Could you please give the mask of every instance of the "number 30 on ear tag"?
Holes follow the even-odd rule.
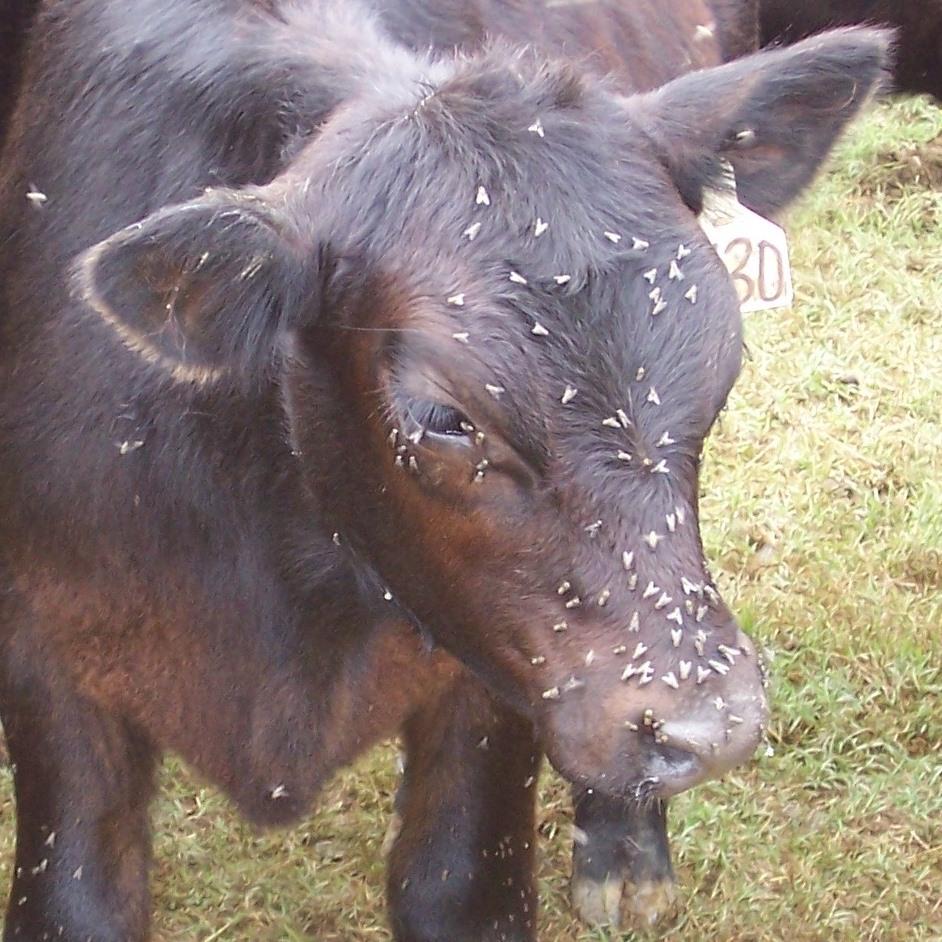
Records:
[[[730,273],[744,313],[787,307],[792,305],[793,291],[786,233],[781,227],[743,206],[738,200],[731,168],[728,169],[727,186],[720,190],[712,190],[705,194],[703,210],[699,218],[699,223]]]

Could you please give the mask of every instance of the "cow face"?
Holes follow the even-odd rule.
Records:
[[[698,205],[724,159],[734,163],[745,202],[772,211],[800,190],[881,72],[884,43],[878,33],[849,32],[679,80],[651,96],[624,100],[569,73],[496,52],[457,67],[408,103],[366,100],[345,108],[272,185],[251,193],[211,193],[199,202],[163,211],[91,250],[81,268],[84,295],[135,350],[183,382],[222,382],[268,369],[282,389],[292,446],[317,514],[439,641],[538,724],[553,762],[570,778],[618,793],[669,795],[747,759],[760,737],[766,714],[760,665],[710,579],[697,526],[697,479],[701,449],[740,369],[741,331],[737,300],[727,274],[696,223]]]

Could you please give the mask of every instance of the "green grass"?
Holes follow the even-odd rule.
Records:
[[[831,171],[789,218],[798,298],[792,311],[751,315],[746,326],[751,356],[708,451],[702,512],[706,542],[720,582],[748,630],[774,655],[773,753],[722,782],[697,789],[674,802],[671,831],[686,910],[654,939],[747,942],[942,940],[942,273],[942,111],[914,99],[876,109],[842,146]],[[383,912],[381,843],[395,787],[393,747],[383,747],[334,782],[316,813],[293,831],[258,836],[238,820],[223,799],[169,762],[156,808],[155,906],[159,940],[358,941],[390,939]],[[541,793],[543,942],[601,942],[612,937],[575,926],[567,901],[571,816],[563,783],[547,773]],[[7,884],[12,858],[13,813],[9,772],[0,773],[0,884]]]

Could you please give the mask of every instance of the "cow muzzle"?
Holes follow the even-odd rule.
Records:
[[[571,781],[629,799],[673,796],[703,782],[714,779],[747,762],[763,738],[768,720],[768,704],[764,687],[764,676],[749,639],[737,631],[739,658],[726,674],[712,672],[698,683],[695,669],[677,686],[660,676],[647,684],[587,685],[565,694],[546,707],[544,715],[545,747],[554,766]]]

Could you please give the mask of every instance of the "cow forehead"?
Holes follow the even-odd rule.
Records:
[[[738,310],[726,273],[664,169],[612,96],[591,87],[569,97],[564,108],[554,98],[520,92],[520,83],[498,84],[497,102],[440,90],[379,116],[352,115],[316,146],[300,177],[304,208],[334,246],[401,284],[411,327],[433,331],[454,349],[439,356],[471,365],[482,386],[500,387],[532,402],[568,400],[570,416],[591,408],[609,418],[620,408],[653,433],[659,401],[677,413],[678,432],[704,434],[738,370],[741,340]],[[499,124],[490,121],[489,104],[501,115]]]
[[[689,211],[656,221],[618,219],[612,229],[571,235],[538,218],[530,226],[513,230],[488,207],[473,207],[460,222],[471,220],[451,242],[441,233],[432,241],[426,264],[411,274],[416,295],[430,290],[412,308],[410,326],[433,331],[455,348],[442,355],[459,363],[471,362],[481,379],[519,393],[526,401],[565,406],[560,415],[571,417],[594,411],[610,422],[618,409],[628,413],[636,425],[659,424],[665,411],[673,412],[681,426],[705,431],[739,371],[741,348],[741,317],[727,273]]]
[[[674,220],[614,219],[610,228],[576,232],[538,216],[525,222],[497,211],[495,194],[475,194],[443,224],[444,210],[422,230],[401,235],[395,246],[366,262],[394,279],[408,304],[377,308],[378,326],[407,329],[405,341],[427,349],[429,367],[447,367],[459,388],[475,381],[479,395],[489,387],[503,389],[502,400],[542,407],[550,424],[583,426],[592,419],[611,422],[623,411],[645,435],[703,438],[739,370],[742,322],[727,273],[691,215],[673,208]],[[385,324],[394,311],[399,320]]]
[[[330,221],[331,235],[368,250],[370,255],[402,254],[403,247],[433,246],[444,255],[458,246],[482,248],[513,258],[531,252],[560,272],[574,275],[604,261],[604,253],[679,211],[681,200],[641,129],[631,127],[623,103],[596,81],[575,81],[566,69],[540,69],[530,77],[502,62],[489,73],[487,56],[480,61],[464,64],[471,74],[458,73],[428,89],[418,86],[388,103],[385,98],[360,103],[336,116],[289,174],[299,183],[311,214]]]

